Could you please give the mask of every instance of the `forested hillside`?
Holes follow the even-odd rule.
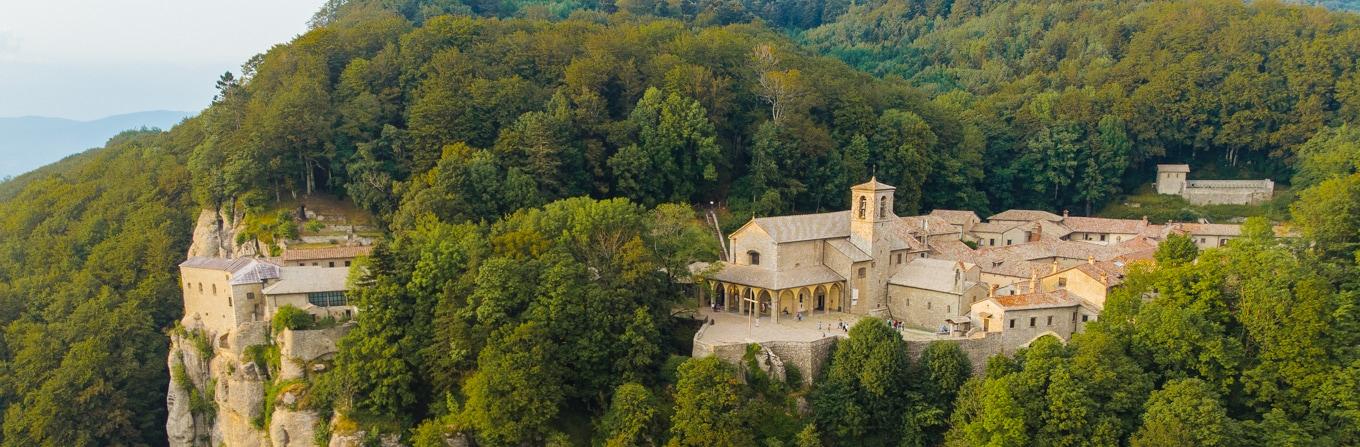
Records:
[[[334,370],[307,384],[306,406],[337,412],[345,423],[426,447],[461,432],[482,445],[1112,445],[1355,445],[1360,436],[1360,363],[1355,254],[1360,245],[1360,137],[1352,126],[1360,109],[1360,33],[1355,16],[1264,2],[811,2],[740,1],[656,2],[354,0],[328,2],[316,16],[311,31],[248,61],[240,72],[223,76],[214,105],[168,132],[136,133],[0,186],[0,443],[7,446],[163,445],[166,334],[182,311],[175,277],[197,208],[242,209],[254,217],[295,196],[319,192],[345,197],[377,215],[387,233],[359,279],[357,328],[343,341]],[[1066,346],[1046,342],[989,363],[986,376],[969,379],[967,360],[950,345],[938,345],[912,363],[895,333],[876,320],[857,326],[812,387],[792,387],[712,359],[687,360],[687,327],[670,314],[685,298],[675,281],[689,261],[714,259],[713,238],[697,226],[690,204],[723,201],[739,215],[842,209],[846,187],[873,174],[897,187],[897,210],[1092,207],[1145,179],[1151,162],[1188,161],[1212,174],[1263,173],[1282,181],[1297,173],[1294,219],[1303,238],[1278,240],[1254,220],[1247,238],[1220,250],[1161,253],[1157,269],[1135,274],[1098,323]]]

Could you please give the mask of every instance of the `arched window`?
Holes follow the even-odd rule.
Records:
[[[749,263],[751,265],[760,265],[760,253],[756,251],[752,250],[753,251],[748,251]]]
[[[879,199],[878,218],[882,219],[886,218],[887,210],[887,196],[880,196]]]
[[[859,198],[858,211],[858,215],[859,219],[866,219],[867,199],[864,195]]]

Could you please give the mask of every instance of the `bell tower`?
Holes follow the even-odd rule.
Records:
[[[852,292],[852,312],[864,314],[886,310],[886,283],[892,272],[889,259],[896,238],[893,227],[897,218],[893,211],[895,187],[879,182],[873,177],[868,182],[851,187],[850,240],[873,258],[867,264],[857,263],[849,282]],[[862,267],[865,271],[861,278],[859,271]]]
[[[893,212],[893,204],[895,187],[879,182],[874,177],[868,182],[851,187],[851,236],[869,247],[888,230],[887,226],[898,217]]]

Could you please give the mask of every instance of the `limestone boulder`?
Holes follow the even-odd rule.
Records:
[[[271,422],[269,430],[270,440],[273,447],[310,447],[315,445],[314,436],[316,424],[320,419],[315,412],[304,410],[297,411],[281,406],[275,409],[271,417]]]

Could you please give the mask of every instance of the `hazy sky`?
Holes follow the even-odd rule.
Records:
[[[286,42],[306,30],[306,22],[323,1],[319,0],[0,0],[0,117],[34,115],[87,120],[115,114],[149,110],[174,110],[197,112],[210,103],[217,77],[227,69],[239,74],[240,63],[276,44]]]

